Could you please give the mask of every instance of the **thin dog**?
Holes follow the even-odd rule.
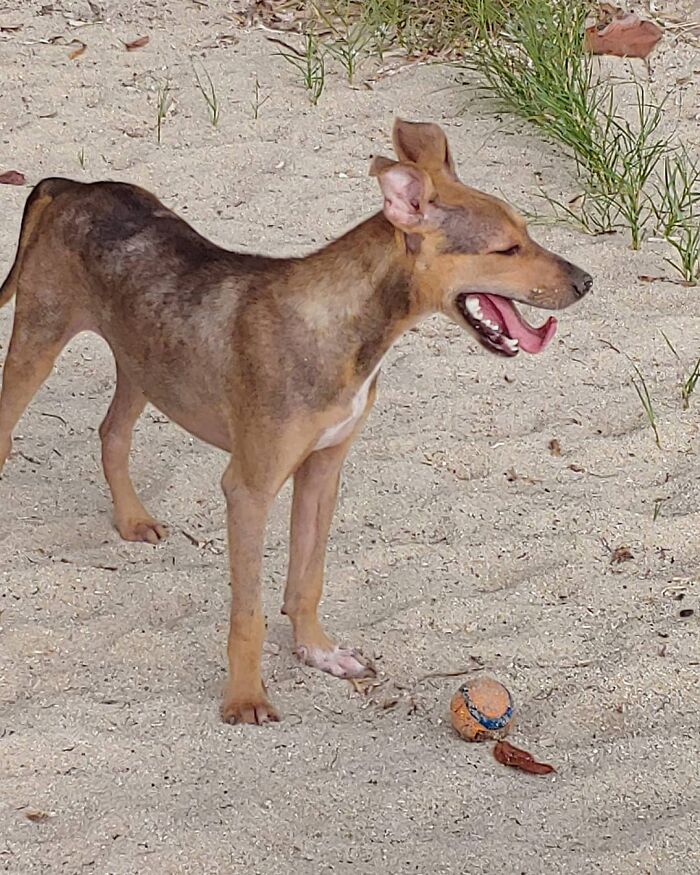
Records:
[[[369,675],[372,666],[355,650],[339,648],[321,627],[317,614],[323,584],[325,552],[343,461],[374,403],[380,364],[397,337],[427,315],[439,311],[470,332],[490,351],[502,356],[541,352],[557,330],[554,317],[535,328],[517,311],[514,301],[556,311],[577,301],[592,288],[591,275],[532,241],[522,218],[504,202],[461,184],[444,133],[437,125],[396,120],[392,137],[398,161],[377,157],[369,168],[383,193],[383,209],[319,251],[302,258],[279,259],[226,251],[207,240],[145,190],[116,182],[81,183],[59,178],[45,179],[34,188],[26,204],[15,262],[0,292],[0,306],[16,294],[16,309],[0,399],[0,472],[10,452],[12,430],[68,341],[81,331],[94,331],[108,342],[116,362],[116,392],[100,429],[104,473],[112,495],[115,525],[123,539],[157,543],[167,532],[146,510],[134,490],[127,467],[133,426],[148,401],[193,435],[231,454],[221,481],[227,508],[231,587],[228,674],[222,708],[224,721],[261,724],[278,719],[260,676],[265,624],[261,606],[261,570],[266,522],[275,497],[289,477],[294,477],[289,562],[283,610],[292,621],[296,651],[305,663],[342,678]]]

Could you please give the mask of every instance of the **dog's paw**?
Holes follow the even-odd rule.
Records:
[[[329,650],[325,650],[319,647],[300,645],[296,649],[297,656],[307,665],[321,670],[339,678],[350,679],[367,678],[376,676],[376,672],[370,661],[356,650],[337,646]]]
[[[146,542],[154,545],[159,543],[167,538],[168,532],[166,527],[149,517],[138,520],[118,521],[116,525],[120,535],[125,540],[135,542]]]
[[[221,715],[224,722],[231,724],[243,724],[262,725],[272,722],[279,722],[279,715],[264,695],[255,699],[251,697],[247,699],[231,698],[226,698],[221,709]]]

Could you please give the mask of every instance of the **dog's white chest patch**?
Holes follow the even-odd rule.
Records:
[[[370,388],[374,379],[381,367],[382,359],[380,361],[358,390],[351,403],[351,410],[349,415],[335,425],[328,428],[322,432],[313,450],[318,450],[335,446],[345,440],[352,432],[356,424],[362,415],[366,407]]]

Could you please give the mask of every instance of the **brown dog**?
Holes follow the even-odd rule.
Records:
[[[108,341],[116,361],[117,378],[115,395],[100,430],[104,471],[113,497],[115,525],[123,538],[157,543],[166,531],[143,507],[130,480],[128,465],[132,428],[148,400],[195,436],[231,453],[221,484],[227,501],[232,597],[228,647],[229,675],[221,712],[226,722],[262,723],[278,718],[266,696],[260,670],[265,624],[259,595],[265,522],[277,493],[290,475],[294,477],[290,556],[283,610],[292,621],[297,652],[306,663],[340,677],[358,677],[372,671],[356,651],[339,649],[321,628],[316,612],[322,593],[325,551],[343,460],[373,404],[381,361],[395,340],[423,317],[438,310],[472,332],[484,347],[503,356],[541,352],[557,329],[554,318],[535,329],[517,312],[513,299],[548,309],[564,308],[581,298],[592,286],[591,276],[531,240],[523,220],[502,201],[464,186],[457,177],[444,133],[437,125],[398,121],[393,130],[398,162],[375,157],[371,170],[383,191],[384,209],[331,244],[302,259],[278,259],[232,253],[210,243],[143,189],[117,182],[82,183],[48,178],[37,185],[26,203],[16,261],[0,293],[0,306],[17,293],[15,319],[0,399],[0,471],[10,451],[12,430],[67,342],[79,331],[92,330]]]

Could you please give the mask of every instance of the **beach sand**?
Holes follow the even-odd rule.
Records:
[[[17,428],[14,450],[0,482],[0,868],[14,875],[91,872],[99,875],[401,873],[567,873],[691,873],[700,871],[700,603],[700,395],[683,411],[679,384],[700,353],[700,290],[638,276],[673,276],[660,242],[633,253],[625,234],[590,238],[563,224],[538,224],[533,236],[594,274],[594,292],[560,317],[559,333],[545,354],[506,361],[489,354],[459,327],[436,317],[401,339],[385,360],[375,411],[348,459],[328,555],[323,617],[334,634],[376,659],[380,683],[363,691],[300,665],[292,653],[289,624],[279,613],[287,556],[288,486],[273,512],[265,554],[266,682],[283,722],[264,728],[226,726],[219,719],[228,615],[224,506],[218,485],[226,456],[185,434],[149,407],[136,427],[132,473],[147,507],[171,526],[171,538],[159,548],[121,542],[110,524],[110,504],[100,468],[97,429],[111,398],[115,370],[107,346],[89,334],[73,340]],[[53,2],[0,3],[0,36],[0,170],[23,171],[27,186],[0,186],[0,275],[10,269],[29,186],[46,176],[130,181],[150,189],[208,237],[229,248],[280,255],[305,253],[325,243],[381,207],[378,186],[366,173],[372,154],[391,154],[390,131],[395,115],[443,124],[463,181],[504,197],[523,211],[547,211],[537,192],[570,199],[578,193],[570,162],[528,128],[480,102],[452,68],[424,64],[375,79],[378,64],[366,64],[352,89],[334,67],[318,106],[311,106],[296,74],[263,32],[238,30],[226,2]],[[557,768],[551,777],[528,776],[497,764],[488,745],[468,745],[450,729],[448,706],[453,691],[476,671],[496,676],[511,689],[518,713],[511,740]],[[698,49],[668,35],[650,61],[654,88],[674,91],[667,113],[688,146],[699,148]],[[204,61],[222,104],[220,125],[212,128],[192,72],[192,56]],[[661,448],[657,448],[633,386],[629,356],[643,372],[656,407]],[[168,78],[174,102],[156,143],[156,91]],[[12,305],[0,312],[0,363],[11,339]],[[128,53],[122,43],[148,34],[149,45]],[[682,369],[663,340],[664,331],[684,361]],[[74,37],[88,48],[71,61]],[[614,61],[615,75],[628,75],[627,63]]]

